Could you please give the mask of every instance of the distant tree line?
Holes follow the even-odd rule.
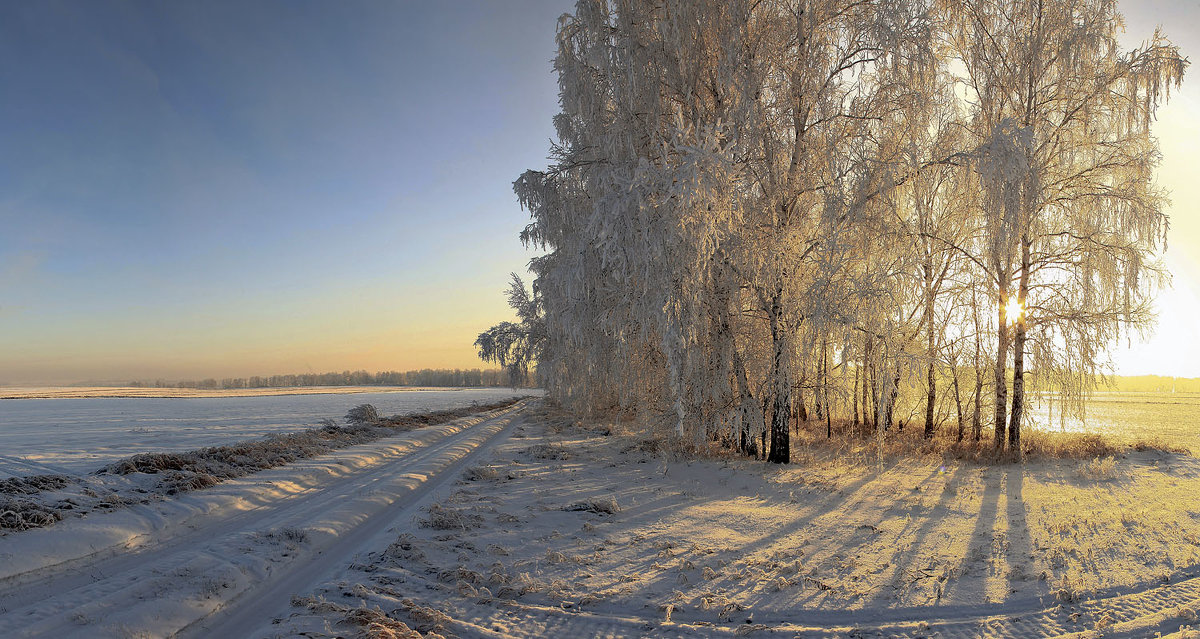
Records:
[[[152,382],[142,381],[133,381],[128,384],[132,387],[218,389],[279,388],[318,386],[425,386],[448,387],[505,387],[528,386],[524,379],[518,379],[516,384],[510,383],[510,371],[502,369],[427,369],[370,373],[366,370],[319,373],[312,373],[195,380],[171,381],[159,379]]]

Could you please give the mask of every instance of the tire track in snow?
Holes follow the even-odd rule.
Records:
[[[172,548],[204,541],[218,524],[227,529],[247,528],[271,509],[316,494],[337,495],[354,490],[354,485],[374,477],[364,473],[380,468],[484,421],[482,417],[472,416],[441,425],[407,432],[391,438],[334,451],[329,454],[297,461],[282,468],[270,469],[221,484],[214,491],[240,486],[241,493],[253,493],[254,501],[237,495],[226,496],[224,509],[233,512],[221,513],[221,505],[186,518],[176,516],[175,521],[153,522],[155,527],[110,546],[101,547],[75,557],[64,556],[59,563],[26,572],[13,572],[0,578],[0,612],[31,603],[48,594],[54,594],[95,580],[79,572],[111,574],[149,563],[154,558],[147,553],[163,554]],[[322,474],[305,487],[290,486],[279,497],[266,495],[278,482],[278,476],[296,468],[316,468]],[[67,526],[103,522],[104,514],[87,519],[71,521],[57,527],[25,534],[56,536]],[[152,507],[133,503],[125,509],[149,511]],[[374,460],[354,452],[365,449],[378,454]],[[338,460],[348,454],[350,460]],[[71,569],[75,574],[62,574]],[[185,498],[197,495],[191,492]]]
[[[409,488],[409,492],[388,505],[386,510],[350,530],[338,540],[339,544],[288,573],[264,583],[259,588],[241,593],[239,597],[210,617],[196,622],[179,634],[182,639],[189,637],[232,637],[264,623],[264,613],[281,617],[290,609],[292,596],[311,589],[337,570],[349,565],[360,552],[368,552],[376,547],[386,547],[391,537],[389,530],[412,515],[424,498],[458,477],[468,464],[476,460],[507,435],[520,420],[508,419],[496,423],[493,428],[474,430],[470,437],[451,441],[439,447],[452,452],[449,457],[441,454],[434,458],[442,462],[448,458],[450,463],[438,463]]]
[[[443,610],[452,618],[447,627],[462,637],[580,636],[605,637],[651,636],[660,637],[781,636],[809,639],[831,639],[835,637],[884,637],[898,639],[959,639],[992,638],[1025,639],[1053,637],[1073,638],[1143,638],[1176,631],[1182,626],[1197,626],[1195,614],[1200,612],[1200,576],[1178,582],[1077,603],[1046,607],[1014,607],[999,614],[963,614],[945,618],[946,609],[930,608],[921,613],[911,608],[888,620],[889,610],[810,611],[779,619],[759,619],[752,623],[668,622],[659,617],[572,610],[519,602],[504,602],[502,608],[462,600]],[[410,573],[406,576],[414,584],[424,580],[418,575]],[[496,632],[493,628],[505,628],[504,634]]]
[[[80,473],[41,462],[31,461],[22,457],[0,454],[0,473],[14,477],[21,477],[29,474],[25,469],[31,469],[34,474],[41,474],[64,475],[70,477],[78,477]]]
[[[128,630],[146,631],[152,636],[166,636],[220,609],[220,619],[245,610],[257,618],[270,614],[262,599],[269,591],[299,586],[311,574],[321,575],[324,567],[354,554],[356,541],[386,529],[430,491],[451,478],[490,441],[508,432],[524,402],[482,419],[470,418],[338,451],[306,462],[338,466],[336,459],[364,451],[386,451],[378,463],[316,486],[232,515],[200,516],[139,541],[135,550],[104,557],[105,548],[88,558],[49,570],[50,574],[31,583],[18,576],[0,588],[0,636],[96,635],[98,629],[117,635]],[[297,553],[255,542],[255,533],[286,528],[307,530],[310,540]],[[198,627],[198,636],[212,636],[209,630]],[[282,611],[290,600],[290,590],[283,597]]]

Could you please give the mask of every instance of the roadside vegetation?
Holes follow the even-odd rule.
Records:
[[[350,446],[366,443],[415,429],[445,423],[474,414],[504,409],[522,399],[515,399],[427,413],[381,417],[373,405],[363,403],[348,412],[344,425],[327,419],[321,427],[227,445],[175,453],[142,453],[109,464],[84,478],[61,475],[41,475],[0,480],[0,532],[49,526],[73,514],[78,515],[94,510],[111,510],[130,503],[142,502],[155,495],[164,496],[210,487],[224,481]],[[116,490],[109,486],[108,477],[128,479],[118,483]]]

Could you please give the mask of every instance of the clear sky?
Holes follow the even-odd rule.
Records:
[[[452,2],[255,2],[4,2],[0,12],[0,383],[226,376],[367,368],[371,370],[482,366],[471,344],[477,333],[509,315],[502,293],[511,270],[523,272],[529,257],[515,237],[526,221],[510,186],[523,169],[545,166],[558,87],[551,68],[556,20],[574,4],[565,0]]]
[[[480,366],[471,343],[478,332],[509,315],[502,293],[510,270],[523,273],[528,257],[515,236],[527,220],[510,189],[521,170],[545,166],[558,90],[551,68],[556,18],[573,7],[571,0],[276,2],[79,2],[0,2],[0,383],[216,377],[365,368],[369,370]],[[1154,339],[1118,356],[1122,373],[1200,374],[1200,65],[1162,113],[1157,130],[1165,157],[1160,182],[1173,193],[1171,246],[1166,258],[1176,283],[1160,300],[1161,324]],[[1131,47],[1161,22],[1169,35],[1200,63],[1200,2],[1125,1]]]

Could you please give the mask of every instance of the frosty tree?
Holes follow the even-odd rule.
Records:
[[[540,301],[535,290],[532,294],[518,275],[514,273],[508,291],[508,303],[517,315],[519,322],[503,322],[480,334],[475,341],[481,360],[496,363],[505,368],[509,376],[509,383],[514,387],[528,383],[530,366],[535,364],[541,357],[546,345],[546,328]]]
[[[1009,447],[1018,453],[1025,403],[1026,354],[1048,387],[1059,391],[1068,408],[1080,409],[1082,396],[1093,387],[1108,345],[1117,339],[1119,327],[1143,328],[1149,320],[1149,296],[1159,270],[1152,258],[1165,245],[1166,217],[1162,211],[1163,195],[1152,183],[1159,150],[1149,131],[1156,110],[1171,86],[1180,84],[1187,62],[1158,31],[1140,48],[1123,53],[1116,40],[1124,25],[1113,0],[1033,1],[1027,2],[952,2],[945,5],[955,34],[952,50],[965,71],[960,77],[971,111],[969,124],[980,141],[977,152],[980,187],[986,198],[981,229],[987,240],[982,262],[989,265],[996,293],[998,337],[995,370],[995,443],[1001,447],[1005,436],[1006,385],[1004,378],[1011,338],[1013,399],[1007,426]]]
[[[1089,389],[1119,328],[1143,326],[1166,226],[1161,194],[1152,186],[1158,148],[1148,128],[1170,85],[1179,83],[1187,61],[1158,33],[1135,51],[1121,51],[1115,40],[1122,23],[1113,1],[917,0],[693,0],[583,0],[559,24],[556,60],[561,106],[550,167],[521,175],[514,190],[533,218],[521,238],[546,252],[531,263],[537,294],[513,297],[515,306],[537,310],[480,335],[481,354],[507,365],[537,357],[540,379],[554,398],[580,412],[618,411],[651,427],[663,425],[688,446],[720,443],[774,462],[789,462],[792,427],[807,417],[819,417],[832,435],[833,414],[871,424],[877,434],[917,416],[929,437],[952,400],[963,438],[969,401],[973,436],[979,437],[989,367],[996,440],[1019,450],[1029,371],[1076,405]],[[974,370],[972,393],[962,393],[959,370]],[[1008,370],[1014,371],[1011,415],[1006,391]],[[903,418],[900,406],[921,403]]]

